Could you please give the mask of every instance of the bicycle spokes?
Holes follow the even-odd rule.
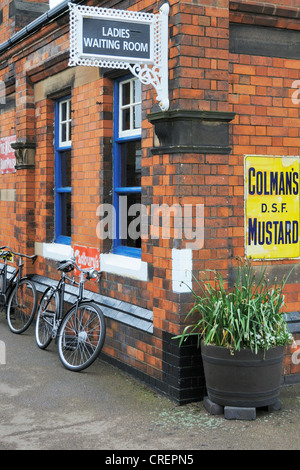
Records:
[[[74,345],[75,341],[78,345],[82,344],[81,349],[88,348],[95,348],[97,344],[99,338],[100,332],[99,324],[96,320],[97,318],[95,313],[87,310],[88,309],[78,309],[76,314],[72,316],[66,325],[65,330],[65,340],[71,340]]]
[[[32,283],[28,280],[23,280],[17,284],[10,298],[8,305],[8,320],[9,326],[12,331],[16,333],[20,333],[24,331],[32,323],[35,312],[36,306],[36,294],[35,289]]]
[[[36,340],[38,345],[41,349],[45,349],[50,343],[52,339],[56,337],[57,331],[60,324],[57,324],[56,315],[58,308],[58,297],[57,292],[49,288],[44,294],[40,302],[37,318],[35,331],[36,335]]]
[[[67,316],[62,326],[62,330],[59,341],[59,347],[61,355],[61,358],[65,366],[74,370],[81,370],[91,363],[99,352],[102,346],[103,328],[103,324],[100,318],[99,313],[94,307],[89,305],[87,306],[79,306],[79,308],[74,308]]]

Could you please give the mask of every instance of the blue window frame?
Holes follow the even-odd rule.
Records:
[[[71,98],[68,96],[56,101],[55,106],[55,242],[71,245]]]
[[[113,194],[114,205],[116,216],[116,223],[113,250],[114,253],[137,257],[141,257],[141,243],[139,218],[140,214],[141,196],[141,83],[138,79],[131,77],[124,77],[115,81],[114,88],[114,140],[113,151],[114,163]]]

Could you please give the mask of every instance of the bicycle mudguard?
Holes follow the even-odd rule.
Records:
[[[95,304],[101,309],[101,307],[97,305],[93,299],[84,298],[79,301],[78,302],[78,307],[82,305],[83,304]],[[76,304],[76,300],[71,306],[63,315],[64,318],[75,306]]]

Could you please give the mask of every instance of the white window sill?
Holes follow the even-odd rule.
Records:
[[[100,254],[100,267],[101,271],[118,275],[132,278],[143,281],[148,281],[148,264],[136,258],[113,254],[109,253],[110,254]]]
[[[148,281],[148,264],[136,258],[108,253],[110,254],[100,254],[100,267],[101,271],[143,281]],[[62,244],[52,243],[36,243],[36,253],[41,255],[45,258],[59,261],[73,257],[73,250],[71,246]]]
[[[71,246],[63,244],[51,243],[43,243],[43,257],[46,258],[54,260],[61,261],[69,258],[73,256],[73,250]]]

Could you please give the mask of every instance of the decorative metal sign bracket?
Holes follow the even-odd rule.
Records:
[[[127,69],[145,85],[152,85],[157,93],[157,100],[162,111],[167,111],[169,107],[168,88],[168,25],[169,7],[168,3],[163,4],[158,14],[86,6],[69,3],[70,13],[70,51],[69,66],[80,65],[119,69]],[[91,33],[89,29],[95,19],[97,26]],[[146,36],[142,38],[142,31],[146,31]],[[140,39],[132,39],[136,36]]]

